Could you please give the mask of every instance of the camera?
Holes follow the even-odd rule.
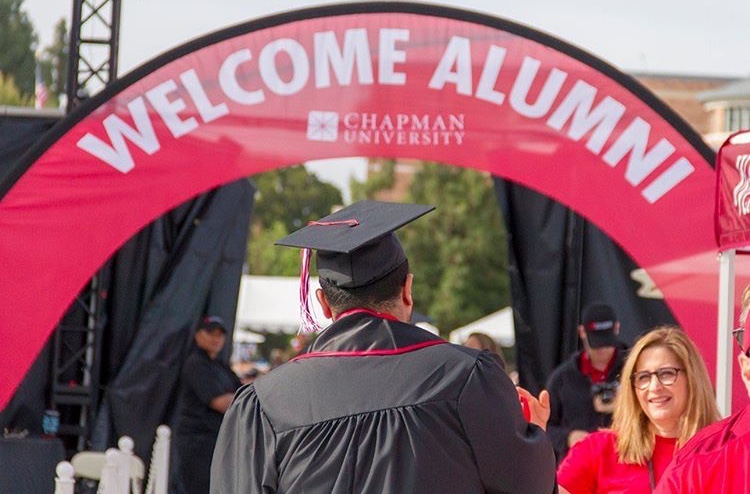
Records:
[[[614,402],[619,385],[618,381],[609,382],[596,383],[591,386],[591,394],[593,398],[599,397],[603,405],[608,405]]]

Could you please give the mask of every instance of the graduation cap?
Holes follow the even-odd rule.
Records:
[[[319,220],[311,222],[301,229],[277,241],[277,245],[302,248],[303,263],[300,289],[303,317],[303,327],[317,327],[309,311],[308,288],[310,251],[315,249],[319,277],[338,287],[349,289],[367,286],[383,278],[406,261],[404,250],[395,235],[396,230],[435,209],[429,205],[391,203],[375,201],[362,201],[353,204]]]

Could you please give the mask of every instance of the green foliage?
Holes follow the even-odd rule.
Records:
[[[23,96],[20,92],[11,76],[6,76],[0,71],[0,104],[14,106],[33,106],[34,102],[33,97],[29,96]]]
[[[391,159],[382,161],[382,169],[376,172],[371,171],[365,181],[360,182],[353,178],[350,182],[350,191],[353,202],[369,199],[374,199],[377,193],[383,190],[387,190],[393,187],[395,182],[395,160]]]
[[[510,298],[507,270],[507,249],[506,236],[491,179],[485,174],[471,170],[454,167],[447,167],[428,162],[416,175],[412,184],[410,202],[437,205],[436,211],[398,233],[407,251],[415,277],[414,286],[415,308],[435,319],[435,324],[445,333],[497,310],[509,304]]]
[[[298,276],[300,268],[300,255],[297,249],[279,247],[274,245],[275,241],[285,236],[289,233],[282,222],[276,221],[267,228],[255,228],[250,237],[247,256],[250,273],[258,275],[281,276]]]
[[[275,246],[275,241],[309,222],[330,214],[334,207],[343,203],[341,193],[335,186],[321,181],[302,166],[286,168],[258,175],[253,178],[258,189],[254,211],[247,257],[250,272],[255,275],[298,276],[300,267],[299,250]]]
[[[44,49],[41,60],[39,62],[43,78],[48,89],[49,97],[47,106],[51,107],[55,107],[59,105],[59,95],[64,94],[66,90],[67,76],[68,46],[68,31],[65,19],[60,19],[55,25],[54,30],[53,43]]]
[[[27,15],[22,9],[23,0],[0,0],[0,72],[12,77],[22,96],[26,97],[34,95],[35,62],[34,51],[37,44],[37,38],[32,25]]]
[[[280,169],[253,177],[258,188],[254,213],[254,220],[259,221],[262,226],[268,226],[279,220],[284,226],[290,232],[302,227],[308,222],[329,214],[334,206],[343,204],[341,193],[334,185],[320,181],[317,176],[309,172],[302,166]]]

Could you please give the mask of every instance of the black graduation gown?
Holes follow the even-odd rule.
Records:
[[[554,451],[542,429],[525,422],[513,384],[491,354],[453,345],[415,326],[360,313],[346,316],[328,327],[302,355],[241,389],[223,420],[212,463],[211,494],[293,493],[297,494],[390,493],[458,494],[497,493],[547,494],[556,491]]]

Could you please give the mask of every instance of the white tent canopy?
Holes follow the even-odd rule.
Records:
[[[452,343],[463,344],[466,339],[471,333],[478,332],[486,334],[503,347],[512,347],[515,343],[515,338],[513,316],[513,312],[511,307],[506,307],[457,329],[450,333],[449,338]]]
[[[296,334],[300,327],[299,278],[295,277],[257,276],[243,275],[241,280],[235,326],[236,331],[247,330],[255,332],[283,333]],[[321,327],[327,326],[331,321],[323,316],[316,300],[310,304]],[[317,278],[310,278],[311,291],[318,286]]]

